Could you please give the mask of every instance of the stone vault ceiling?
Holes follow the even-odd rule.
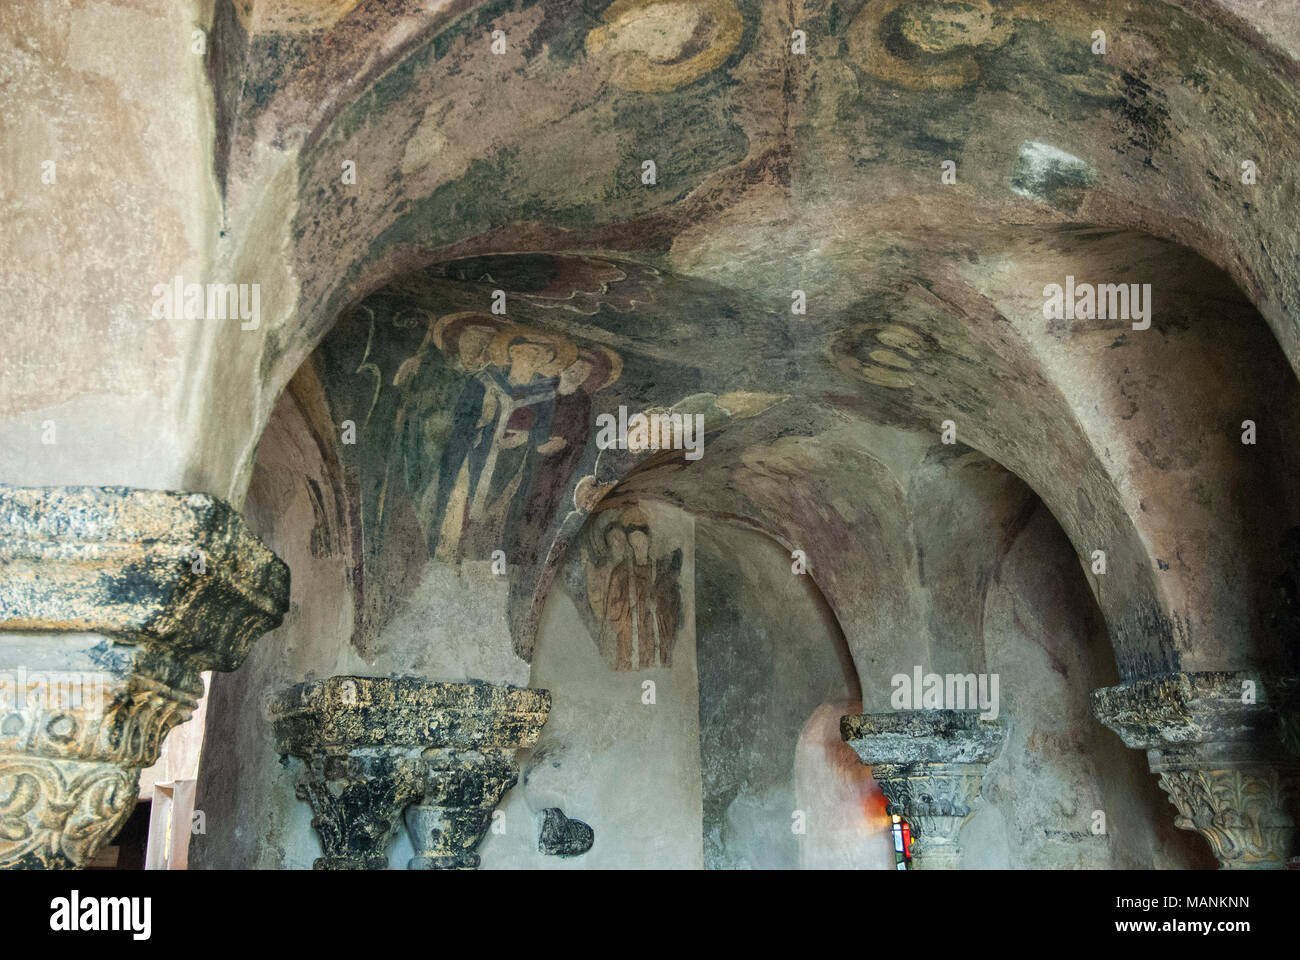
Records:
[[[231,218],[279,203],[288,219],[293,320],[268,331],[259,362],[273,392],[331,329],[322,369],[335,415],[410,417],[399,375],[446,361],[433,332],[441,317],[487,310],[493,290],[505,290],[512,320],[619,368],[589,395],[590,412],[709,403],[716,439],[700,464],[621,461],[589,452],[564,468],[563,491],[537,500],[510,606],[518,650],[529,651],[539,606],[573,530],[564,525],[580,477],[747,521],[789,544],[847,556],[882,537],[880,563],[894,562],[916,530],[861,534],[905,506],[941,422],[954,421],[961,444],[1017,475],[1049,507],[1079,550],[1106,543],[1119,587],[1101,594],[1123,671],[1175,666],[1222,632],[1269,633],[1260,601],[1279,574],[1258,491],[1272,489],[1290,526],[1296,506],[1277,479],[1292,467],[1292,443],[1248,463],[1227,458],[1235,425],[1266,404],[1279,440],[1297,403],[1293,372],[1298,361],[1295,208],[1296,63],[1211,4],[954,2],[802,3],[624,1],[448,4],[429,10],[366,3],[218,5],[215,23],[225,56],[215,69],[219,169]],[[1125,320],[1045,321],[1043,288],[1068,276],[1151,284],[1159,299],[1150,331],[1133,331]],[[844,620],[869,607],[860,586],[821,584]],[[999,530],[1024,507],[1014,492],[990,525]],[[428,468],[452,435],[406,456]],[[372,450],[383,475],[369,480],[386,491],[396,464]],[[1243,159],[1263,171],[1254,186],[1239,182]],[[793,291],[802,291],[807,313],[791,314]],[[453,403],[443,387],[418,403]],[[1246,589],[1218,571],[1240,569]]]

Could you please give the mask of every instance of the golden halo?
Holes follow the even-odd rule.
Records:
[[[433,332],[433,343],[440,351],[447,353],[446,338],[448,330],[453,324],[457,325],[457,338],[464,326],[471,325],[468,321],[473,320],[475,325],[489,327],[495,330],[499,330],[503,323],[500,319],[489,314],[473,311],[450,313],[439,318],[434,325]]]
[[[515,341],[524,340],[532,343],[549,345],[555,350],[555,358],[538,372],[549,378],[556,377],[577,358],[578,350],[574,343],[562,335],[514,324],[510,324],[501,330],[493,339],[485,352],[488,362],[505,371],[511,366],[509,348]]]

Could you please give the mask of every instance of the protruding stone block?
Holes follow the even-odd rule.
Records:
[[[202,671],[237,669],[259,634],[278,625],[288,605],[289,572],[286,566],[252,534],[234,509],[208,495],[110,487],[24,488],[0,486],[0,868],[83,866],[119,828],[134,806],[139,770],[156,762],[166,733],[189,718],[203,690]]]
[[[566,857],[580,856],[590,850],[594,842],[594,832],[591,826],[582,821],[567,817],[561,808],[553,807],[543,810],[541,827],[539,833],[539,851],[547,855]]]
[[[1178,812],[1176,826],[1201,833],[1224,869],[1275,869],[1285,867],[1294,850],[1296,820],[1300,813],[1300,760],[1296,753],[1295,735],[1300,683],[1296,678],[1265,679],[1243,672],[1177,673],[1094,691],[1092,696],[1095,715],[1130,747],[1146,750],[1149,764]]]
[[[385,867],[387,847],[404,814],[415,852],[410,869],[475,868],[480,861],[474,850],[483,837],[499,799],[517,780],[514,750],[535,744],[550,709],[550,692],[481,682],[448,683],[412,678],[333,677],[328,680],[298,684],[279,694],[270,704],[279,751],[305,760],[307,773],[298,795],[313,804],[314,824],[327,855],[314,865],[319,869]]]
[[[1005,729],[1000,723],[981,719],[978,711],[926,710],[842,717],[841,734],[869,767],[889,802],[888,812],[907,819],[914,839],[913,858],[918,869],[956,869],[962,864],[958,835],[980,801],[983,776],[1005,740]]]

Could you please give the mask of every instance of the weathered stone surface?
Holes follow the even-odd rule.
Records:
[[[247,528],[242,518],[227,504],[208,495],[112,487],[29,488],[0,485],[0,559],[5,565],[0,584],[0,629],[99,633],[122,643],[165,645],[168,658],[192,664],[197,669],[233,670],[243,660],[255,638],[278,624],[287,608],[289,571]]]
[[[1175,673],[1093,692],[1096,717],[1119,734],[1128,746],[1146,750],[1149,764],[1178,813],[1174,825],[1203,835],[1224,869],[1275,869],[1285,867],[1294,850],[1297,821],[1300,816],[1300,758],[1295,749],[1297,681],[1291,677],[1264,679],[1257,675],[1239,672]]]
[[[983,778],[987,768],[983,763],[922,763],[908,765],[876,764],[872,766],[872,773],[889,802],[888,813],[903,817],[911,825],[913,840],[912,856],[917,867],[931,869],[957,869],[962,863],[959,836],[962,827],[973,813],[980,800]]]
[[[534,744],[550,708],[549,692],[476,681],[448,683],[410,678],[335,677],[296,685],[274,698],[269,709],[276,718],[275,729],[280,753],[302,756],[321,750],[375,746],[470,749],[481,747],[525,747]]]
[[[1000,723],[981,719],[978,711],[938,710],[905,710],[896,712],[842,717],[841,736],[858,752],[864,763],[904,765],[915,763],[987,763],[996,755],[1005,737],[1005,727]]]
[[[1280,766],[1222,758],[1217,761],[1199,757],[1179,761],[1168,757],[1152,768],[1160,774],[1160,785],[1178,812],[1174,825],[1203,835],[1223,869],[1281,869],[1293,854],[1300,801],[1300,764]]]
[[[1277,746],[1294,730],[1300,699],[1300,685],[1295,678],[1267,678],[1243,671],[1198,672],[1177,672],[1092,692],[1093,707],[1098,719],[1117,733],[1128,747],[1151,750],[1177,745],[1227,741],[1250,741]]]
[[[269,706],[279,751],[304,759],[307,774],[298,787],[298,797],[309,801],[326,856],[316,861],[317,869],[381,869],[387,864],[386,849],[404,815],[416,855],[408,865],[410,869],[473,869],[480,864],[474,849],[482,839],[498,801],[518,779],[514,750],[534,745],[550,710],[550,692],[475,681],[451,683],[409,678],[334,677],[295,685],[274,697]]]
[[[888,812],[905,818],[912,827],[914,864],[920,869],[958,869],[962,862],[958,835],[980,800],[983,777],[1006,737],[1003,723],[980,719],[978,711],[930,710],[842,717],[841,734],[869,767],[888,801]]]
[[[516,784],[519,774],[512,750],[486,750],[478,751],[437,750],[425,755],[425,787],[423,799],[406,810],[406,821],[415,855],[408,865],[408,869],[474,869],[480,865],[480,857],[474,851],[488,829],[493,812],[504,793]]]
[[[387,848],[400,824],[401,809],[420,796],[423,788],[423,771],[418,759],[393,755],[380,751],[368,754],[360,752],[340,755],[316,753],[306,760],[306,773],[297,790],[298,797],[311,803],[314,814],[312,825],[320,838],[326,856],[316,860],[315,869],[384,869],[387,865]]]
[[[84,867],[103,844],[115,835],[135,807],[139,767],[124,768],[113,763],[58,760],[7,752],[0,755],[0,869],[47,869]]]
[[[155,762],[168,731],[189,718],[203,692],[202,670],[234,670],[259,634],[278,624],[288,605],[288,569],[249,532],[231,507],[206,495],[117,488],[0,488],[0,799],[0,867],[60,867],[84,865],[123,822],[134,806],[139,771]]]
[[[591,826],[582,821],[567,817],[561,808],[551,807],[542,811],[538,843],[539,850],[546,855],[565,857],[579,856],[590,850],[594,842],[594,832]]]

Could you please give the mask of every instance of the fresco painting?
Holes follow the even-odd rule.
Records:
[[[600,511],[588,523],[584,549],[587,599],[597,624],[594,637],[602,659],[615,670],[623,671],[671,666],[673,649],[682,618],[682,548],[665,544],[653,535],[647,513],[635,506]]]
[[[331,376],[323,384],[334,418],[356,422],[356,444],[337,444],[353,527],[361,531],[352,574],[356,619],[352,644],[364,654],[416,589],[426,564],[486,563],[509,578],[509,619],[522,655],[526,654],[538,588],[552,577],[557,543],[571,540],[612,485],[600,482],[594,423],[599,412],[630,402],[645,408],[675,399],[698,385],[698,372],[683,362],[673,377],[647,384],[647,358],[637,353],[632,315],[649,306],[663,307],[654,290],[662,278],[654,267],[597,257],[522,254],[456,260],[430,266],[417,284],[395,284],[359,304],[321,346]],[[672,631],[664,626],[665,641],[652,649],[652,659],[670,662]],[[505,291],[508,316],[484,310],[496,290]],[[692,305],[705,295],[669,290],[668,301]],[[622,389],[632,369],[635,392]],[[562,315],[583,319],[556,323]]]

